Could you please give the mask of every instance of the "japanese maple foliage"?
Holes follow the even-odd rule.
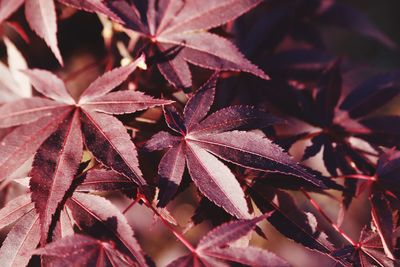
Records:
[[[370,266],[391,267],[400,266],[400,200],[400,128],[397,103],[400,91],[399,69],[381,69],[356,62],[350,53],[336,53],[334,47],[342,41],[334,32],[327,33],[328,27],[345,31],[390,53],[398,53],[396,38],[384,33],[361,11],[342,1],[305,0],[24,0],[0,0],[0,57],[0,111],[0,266],[7,266],[270,266]],[[39,51],[40,63],[27,45],[39,48],[43,39],[60,64],[56,64]]]
[[[230,131],[244,126],[251,127],[257,127],[268,126],[277,120],[249,106],[233,106],[218,111],[205,118],[214,99],[217,75],[215,75],[204,84],[188,101],[185,107],[183,119],[173,108],[166,108],[165,113],[166,121],[170,129],[181,135],[179,136],[173,135],[163,132],[157,134],[146,144],[149,150],[161,149],[170,147],[160,162],[158,172],[161,178],[160,203],[163,207],[175,192],[182,179],[183,172],[186,164],[193,180],[201,192],[217,205],[222,207],[231,214],[239,218],[244,218],[248,217],[247,207],[242,189],[234,176],[228,168],[212,155],[244,167],[260,170],[290,174],[313,182],[323,187],[323,183],[304,170],[276,145],[266,138],[253,133],[242,131]],[[163,142],[159,144],[159,136],[162,136]]]
[[[63,64],[62,57],[58,47],[56,32],[57,34],[57,20],[56,15],[55,4],[53,0],[42,0],[38,1],[32,0],[2,0],[0,3],[0,21],[4,21],[6,19],[10,16],[25,2],[25,13],[26,19],[32,29],[42,38],[43,38],[52,51],[59,62]]]
[[[30,173],[30,186],[33,192],[32,197],[40,216],[42,237],[42,242],[45,242],[50,224],[58,205],[71,185],[82,158],[84,144],[100,162],[126,175],[142,187],[146,184],[139,169],[136,150],[121,122],[107,114],[118,114],[129,113],[157,105],[170,103],[170,101],[154,99],[139,92],[129,91],[109,92],[125,80],[128,75],[135,69],[138,62],[143,59],[105,74],[92,83],[83,93],[77,102],[69,95],[62,81],[49,72],[41,70],[25,70],[35,88],[47,98],[39,97],[26,98],[5,104],[1,108],[4,112],[2,127],[19,126],[26,127],[38,120],[45,120],[44,126],[40,128],[20,144],[20,149],[32,145],[31,140],[36,139],[36,135],[40,135],[42,143],[37,149],[36,145],[40,142],[33,142],[36,152]],[[10,173],[15,165],[7,159],[7,150],[2,168]],[[9,143],[19,137],[14,131],[5,137],[3,145],[7,147]],[[54,132],[47,131],[54,128]]]
[[[191,87],[192,79],[188,63],[215,70],[228,70],[248,72],[265,79],[269,79],[267,75],[244,57],[234,44],[224,38],[206,31],[221,25],[236,18],[259,4],[262,0],[214,1],[209,1],[205,4],[197,1],[166,0],[158,1],[143,1],[136,6],[133,1],[120,0],[116,1],[107,1],[91,6],[84,6],[76,1],[64,0],[62,2],[71,4],[76,7],[97,12],[101,12],[108,16],[111,15],[98,9],[105,4],[118,17],[127,28],[136,32],[147,39],[147,43],[155,43],[155,51],[150,54],[154,56],[158,67],[163,76],[176,87],[183,89]]]

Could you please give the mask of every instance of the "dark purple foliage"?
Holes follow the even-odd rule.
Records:
[[[7,63],[0,62],[0,194],[1,266],[157,266],[160,254],[181,250],[172,248],[164,233],[148,225],[148,211],[188,250],[168,263],[169,267],[250,266],[282,267],[303,264],[301,260],[281,256],[271,233],[275,231],[286,240],[320,255],[321,264],[362,267],[369,266],[391,267],[400,266],[400,121],[397,105],[400,89],[400,70],[383,70],[360,64],[346,53],[336,54],[332,41],[341,42],[327,29],[334,29],[356,35],[389,53],[398,53],[398,45],[369,20],[366,15],[342,1],[323,0],[0,0],[0,35],[4,41]],[[69,33],[72,24],[75,34],[90,28],[89,49],[80,45],[86,41]],[[274,253],[256,244],[252,238],[253,233],[266,240]],[[89,74],[80,83],[77,77],[91,69],[104,73],[93,80]],[[79,66],[86,52],[96,59],[90,66]],[[56,59],[45,60],[42,51],[43,40]],[[131,202],[123,211],[119,205],[125,201]],[[60,67],[59,71],[44,70],[43,66],[50,68]],[[186,215],[176,215],[183,205]],[[205,227],[197,232],[192,229],[201,224]],[[194,246],[191,241],[197,234],[198,240]],[[182,226],[182,217],[190,221]],[[14,43],[23,48],[22,54]]]

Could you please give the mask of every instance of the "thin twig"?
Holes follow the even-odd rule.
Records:
[[[376,177],[374,176],[367,175],[361,174],[347,174],[349,175],[344,175],[333,177],[331,178],[336,179],[356,179],[361,180],[374,181],[372,182],[376,181]]]
[[[151,204],[143,195],[139,195],[138,198],[140,200],[149,208],[153,211],[153,213],[159,217],[163,223],[176,237],[181,243],[187,247],[189,251],[195,255],[196,255],[196,249],[191,245],[189,241],[186,240],[182,234],[178,232],[171,226],[169,222],[165,220],[162,216]]]

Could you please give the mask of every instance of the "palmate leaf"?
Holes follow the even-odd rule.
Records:
[[[134,237],[134,233],[123,214],[109,201],[102,197],[93,195],[76,192],[66,203],[66,207],[70,210],[73,220],[79,228],[87,233],[91,233],[98,236],[98,238],[111,238],[116,242],[118,248],[127,255],[130,255],[131,260],[137,262],[142,266],[147,266],[141,247]]]
[[[366,227],[362,230],[359,242],[357,247],[350,246],[346,246],[333,252],[332,255],[334,257],[342,260],[346,262],[352,266],[359,267],[371,267],[375,266],[386,267],[391,267],[398,266],[399,262],[386,256],[384,250],[381,240],[378,233],[373,232]]]
[[[398,142],[400,134],[398,125],[399,117],[394,115],[383,115],[369,116],[400,93],[397,71],[375,75],[362,82],[358,82],[354,85],[358,78],[350,74],[346,79],[342,79],[339,66],[339,61],[332,62],[317,81],[317,88],[305,86],[305,90],[299,90],[290,86],[284,90],[274,90],[271,96],[279,95],[277,103],[284,107],[282,100],[294,103],[299,107],[292,109],[292,103],[286,111],[289,115],[319,129],[291,136],[295,140],[305,140],[310,139],[312,144],[305,149],[304,160],[316,155],[322,150],[322,156],[326,170],[333,176],[341,174],[353,174],[359,172],[370,175],[375,171],[373,162],[376,158],[371,161],[368,154],[368,150],[374,150],[379,151],[378,146],[399,146]],[[358,181],[354,179],[346,179],[344,183],[345,187],[343,202],[344,208],[348,208],[356,192]],[[343,96],[344,88],[350,89],[348,94]]]
[[[239,218],[248,218],[247,206],[242,189],[229,168],[219,161],[215,156],[238,165],[259,170],[286,173],[309,181],[320,187],[325,187],[321,181],[306,171],[294,161],[279,147],[266,138],[249,132],[227,131],[250,124],[249,128],[259,125],[264,126],[270,125],[278,120],[277,119],[251,107],[241,106],[226,108],[216,112],[204,119],[207,114],[214,99],[217,76],[215,74],[209,81],[204,84],[186,104],[183,119],[174,108],[165,108],[165,118],[169,127],[181,136],[179,141],[178,136],[161,133],[155,135],[147,144],[147,150],[154,150],[170,147],[159,164],[160,186],[160,200],[159,205],[166,205],[175,193],[183,175],[185,161],[192,179],[202,193],[217,205],[225,209],[229,213]],[[168,145],[162,145],[157,139],[161,137],[167,141]]]
[[[91,235],[88,239],[103,247],[96,247],[100,249],[107,248],[107,254],[102,256],[108,256],[114,263],[123,264],[123,266],[147,266],[141,247],[135,238],[133,230],[122,213],[109,201],[102,197],[85,193],[88,189],[94,192],[110,192],[109,187],[103,185],[98,191],[98,187],[101,181],[111,186],[111,190],[116,188],[120,189],[121,182],[125,184],[130,183],[133,187],[134,183],[123,176],[111,171],[93,169],[88,173],[86,182],[79,181],[79,185],[74,194],[66,199],[65,205],[61,208],[56,226],[52,235],[52,239],[56,243],[49,243],[49,247],[69,246],[68,240],[76,240],[79,244],[79,239],[74,239],[74,231],[84,232]],[[9,233],[10,239],[0,249],[0,258],[11,257],[3,262],[16,262],[16,265],[5,265],[9,266],[25,266],[31,255],[39,251],[34,251],[40,240],[40,223],[39,216],[36,212],[29,192],[8,203],[0,212],[0,228],[17,221],[18,221]],[[63,258],[74,262],[77,250],[71,254],[59,254],[62,258],[57,259],[50,253],[45,253],[47,245],[36,254],[50,255],[51,257],[45,256],[41,261],[46,265],[57,264]],[[79,253],[82,257],[75,260],[84,262],[84,258],[89,254]],[[26,234],[27,241],[23,240]]]
[[[35,253],[46,257],[46,266],[111,266],[115,267],[120,266],[134,266],[135,263],[113,247],[112,242],[101,241],[87,236],[76,234],[75,235],[63,238],[49,244],[42,248],[36,250]]]
[[[268,266],[279,267],[290,266],[287,262],[274,254],[265,250],[258,248],[249,246],[245,247],[236,247],[231,244],[235,241],[247,235],[256,227],[257,223],[269,216],[267,215],[248,220],[240,220],[226,223],[213,229],[201,239],[192,255],[183,256],[172,262],[167,266],[180,266],[184,267],[189,266],[231,266],[230,263],[234,262],[250,266]]]
[[[264,79],[268,79],[267,75],[243,56],[239,50],[228,40],[215,34],[207,32],[208,29],[217,27],[242,15],[259,4],[262,0],[212,0],[205,5],[193,0],[187,1],[177,0],[179,1],[168,0],[156,1],[152,0],[146,1],[148,12],[144,12],[134,4],[126,0],[104,1],[107,11],[101,10],[105,7],[96,0],[84,5],[75,0],[62,0],[63,3],[68,3],[77,8],[102,13],[122,24],[127,28],[135,31],[152,41],[160,53],[164,55],[157,62],[158,67],[163,76],[177,88],[188,88],[192,86],[191,76],[188,64],[189,63],[205,68],[216,70],[243,71],[251,73]],[[144,3],[137,3],[138,7]]]
[[[59,204],[72,183],[82,157],[83,142],[98,161],[120,173],[135,182],[141,187],[146,184],[139,169],[136,149],[122,123],[111,114],[130,113],[158,105],[171,103],[171,101],[155,99],[138,92],[124,91],[108,93],[124,81],[135,69],[142,58],[135,62],[124,67],[115,69],[105,74],[92,83],[83,94],[81,98],[77,104],[69,94],[63,82],[52,73],[41,70],[30,70],[25,72],[31,79],[32,83],[37,90],[48,98],[40,97],[27,98],[16,102],[7,103],[0,108],[4,113],[3,127],[25,124],[17,128],[4,138],[2,143],[4,156],[0,165],[5,174],[5,178],[24,162],[37,150],[31,173],[32,199],[40,216],[41,226],[41,238],[42,244],[46,241],[49,227],[52,222],[53,216]],[[21,159],[15,159],[15,151],[22,153],[22,149],[26,149]]]
[[[343,83],[339,70],[339,61],[330,65],[318,82],[319,86],[316,97],[311,96],[307,89],[295,94],[287,94],[287,91],[282,91],[283,96],[288,96],[301,107],[299,111],[295,111],[290,115],[296,117],[309,124],[321,128],[321,132],[318,136],[312,135],[313,139],[312,142],[316,141],[312,155],[314,155],[320,151],[316,148],[324,148],[324,155],[326,166],[332,175],[336,175],[335,169],[339,168],[346,172],[344,164],[336,163],[335,157],[341,158],[340,153],[351,158],[355,163],[360,163],[361,154],[348,147],[347,139],[351,136],[355,136],[375,145],[396,146],[398,137],[400,132],[395,126],[398,120],[397,116],[384,116],[380,115],[372,117],[370,115],[376,110],[386,104],[400,92],[397,71],[376,75],[364,81],[355,87],[352,85],[351,91],[345,96],[341,96],[342,87],[348,87],[348,80],[351,80],[351,76],[347,79],[347,83]],[[340,144],[341,148],[332,147],[332,143]],[[326,83],[330,78],[330,84]],[[281,92],[279,90],[273,94]],[[357,167],[362,168],[359,164]]]
[[[381,155],[379,159],[375,175],[370,177],[372,177],[371,181],[366,181],[359,186],[359,187],[368,192],[371,208],[371,215],[373,222],[376,227],[376,231],[381,239],[381,245],[386,255],[390,258],[395,258],[394,253],[395,247],[393,241],[395,238],[395,218],[393,214],[393,210],[397,209],[399,204],[398,198],[400,193],[398,189],[399,181],[399,159],[400,153],[394,149],[390,149]]]
[[[358,185],[358,193],[364,191],[368,192],[371,209],[371,217],[376,229],[375,229],[377,236],[381,238],[380,245],[379,245],[388,258],[394,259],[395,247],[393,241],[395,238],[395,218],[392,212],[399,207],[399,203],[398,199],[400,192],[398,189],[399,183],[398,175],[399,169],[399,153],[396,149],[391,149],[382,154],[379,159],[375,175],[370,176],[366,175],[366,180],[359,181]],[[353,174],[356,176],[360,175],[363,176],[362,174]],[[354,181],[353,179],[349,179],[347,180]]]
[[[82,118],[90,125],[83,124],[82,129],[94,129],[93,132],[85,132],[88,134],[93,134],[101,136],[105,139],[106,143],[112,141],[100,128],[93,126],[93,122],[102,123],[101,119],[111,121],[111,125],[118,129],[117,134],[118,138],[124,137],[129,143],[125,142],[124,149],[135,151],[133,144],[129,141],[130,139],[121,123],[109,115],[97,113],[97,106],[98,102],[92,103],[87,97],[88,95],[97,96],[104,96],[116,86],[122,83],[135,68],[137,64],[140,60],[127,66],[112,71],[99,78],[102,82],[95,82],[89,86],[87,93],[83,93],[86,99],[80,100],[79,104],[70,104],[72,100],[61,80],[48,72],[35,70],[31,71],[25,71],[29,76],[36,89],[44,95],[57,101],[53,101],[46,98],[37,97],[24,100],[22,103],[29,103],[28,107],[19,103],[10,102],[2,106],[3,116],[8,123],[4,122],[3,127],[24,124],[35,120],[44,121],[43,117],[53,116],[50,120],[54,119],[54,123],[59,123],[63,121],[66,114],[76,109]],[[114,113],[125,112],[131,112],[153,106],[170,103],[170,101],[153,99],[138,92],[120,91],[114,102],[111,96],[108,101],[103,103],[103,109],[107,104],[113,114],[116,107],[119,110]],[[20,127],[10,133],[10,141],[2,143],[6,151],[8,146],[12,142],[14,137],[24,128]],[[37,131],[44,131],[48,125],[44,123],[30,124],[26,126],[27,130],[42,126]],[[130,177],[133,179],[140,179],[141,173],[132,174],[132,167],[130,167],[131,172]],[[135,153],[129,155],[131,162],[128,164],[136,165],[137,161],[133,160]],[[104,158],[104,164],[113,164],[112,158]],[[124,152],[117,147],[115,152],[119,155]],[[63,116],[59,116],[54,112],[48,111],[56,109]],[[99,89],[99,95],[95,95],[96,88]],[[125,93],[127,100],[121,100]],[[37,110],[38,105],[40,110],[35,113],[33,111]],[[95,157],[101,156],[97,153],[94,153]],[[31,105],[35,106],[32,111]],[[42,138],[42,134],[37,136]],[[138,97],[136,100],[134,96]]]

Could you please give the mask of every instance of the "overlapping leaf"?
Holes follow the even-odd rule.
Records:
[[[71,215],[74,221],[79,228],[87,233],[91,233],[99,238],[106,238],[114,240],[121,251],[130,257],[130,260],[138,263],[142,266],[147,266],[142,250],[139,244],[136,240],[132,229],[123,214],[110,202],[102,197],[93,195],[76,192],[66,203],[66,207],[71,211]]]
[[[285,96],[290,96],[290,102],[296,103],[296,108],[281,106],[289,114],[313,126],[318,128],[303,135],[297,134],[288,138],[294,138],[296,141],[310,139],[312,144],[305,149],[303,160],[314,156],[323,150],[322,156],[327,171],[334,176],[338,176],[340,172],[346,174],[354,174],[358,170],[371,175],[374,168],[367,151],[373,152],[379,145],[394,146],[398,145],[399,130],[395,126],[398,120],[397,116],[369,116],[380,107],[388,102],[400,92],[397,72],[376,75],[354,87],[354,84],[349,93],[343,97],[341,89],[349,86],[341,81],[340,61],[336,61],[330,64],[317,82],[317,89],[309,88],[305,90],[290,88],[272,93],[280,95],[280,100]],[[347,208],[355,194],[357,181],[347,179],[345,182],[346,190],[344,194],[344,206]],[[353,137],[364,140],[370,144],[370,148],[365,148],[363,142],[353,139]]]
[[[4,42],[6,46],[7,54],[7,59],[8,67],[1,62],[0,63],[0,103],[7,101],[17,100],[17,99],[25,97],[32,97],[32,92],[30,82],[28,78],[19,71],[22,70],[27,69],[27,64],[24,58],[21,53],[11,41],[6,38],[5,37]]]
[[[57,38],[57,20],[54,0],[2,0],[0,3],[0,23],[7,19],[14,12],[25,2],[25,15],[28,22],[32,30],[45,41],[50,48],[60,64],[64,64],[63,63],[62,57],[58,47]]]
[[[79,192],[86,191],[89,185],[94,179],[89,176],[95,176],[106,183],[105,173],[99,172],[104,177],[100,177],[95,173],[89,174],[88,181],[77,188],[77,192],[68,198],[60,214],[53,238],[57,239],[55,243],[51,243],[39,250],[34,254],[41,254],[46,256],[43,260],[51,266],[59,264],[61,260],[67,260],[71,262],[93,262],[90,253],[94,253],[93,257],[99,256],[98,253],[108,252],[104,255],[124,266],[131,266],[137,264],[141,266],[147,266],[143,253],[135,238],[131,228],[123,214],[110,202],[102,197]],[[0,250],[0,257],[6,266],[26,266],[41,238],[40,230],[41,224],[29,193],[13,200],[0,210],[0,228],[17,221]],[[84,244],[92,248],[86,253],[80,253],[76,258],[76,248],[82,238]],[[94,237],[82,237],[74,234],[73,225],[82,231],[90,232]],[[53,249],[61,249],[65,249],[64,254],[52,254]],[[74,243],[73,251],[68,252],[68,248]],[[96,260],[108,262],[105,258],[100,257]],[[60,259],[54,256],[61,256]],[[96,249],[100,251],[91,251]]]
[[[157,63],[159,70],[168,81],[176,87],[183,88],[189,88],[192,84],[191,74],[188,63],[215,70],[244,71],[268,80],[267,75],[243,56],[239,50],[228,40],[213,33],[207,32],[208,29],[214,28],[234,19],[253,8],[261,2],[260,0],[229,0],[209,1],[206,5],[195,0],[185,1],[173,1],[169,0],[155,1],[150,0],[145,2],[146,10],[142,10],[142,3],[135,4],[125,0],[105,1],[106,6],[118,17],[117,22],[121,22],[127,28],[137,32],[155,44],[158,56]],[[104,13],[114,19],[116,18],[108,12],[103,12],[98,3],[94,4],[90,3],[84,5],[76,1],[64,0],[62,2],[70,3],[77,8]]]
[[[77,100],[70,95],[63,81],[45,70],[27,70],[27,64],[16,48],[6,37],[9,25],[25,39],[19,16],[9,17],[25,3],[26,22],[49,46],[60,63],[62,59],[57,43],[55,0],[0,0],[0,19],[2,36],[7,50],[7,66],[0,62],[0,203],[7,202],[15,189],[10,180],[34,158],[29,176],[18,181],[18,187],[30,185],[30,192],[11,200],[0,211],[0,228],[12,227],[0,249],[0,263],[6,266],[26,266],[38,244],[41,264],[45,266],[145,266],[153,264],[142,250],[126,218],[112,203],[99,195],[118,192],[137,199],[129,206],[153,203],[153,194],[158,197],[158,206],[164,206],[190,184],[189,176],[203,195],[186,230],[205,220],[215,225],[238,218],[247,220],[232,221],[211,231],[193,248],[175,228],[168,227],[192,253],[172,262],[169,266],[287,266],[286,262],[273,254],[259,248],[245,245],[253,228],[260,236],[267,238],[256,223],[265,218],[283,235],[307,248],[318,251],[336,261],[338,266],[398,266],[399,241],[398,212],[400,206],[399,161],[400,119],[380,108],[397,96],[400,90],[398,70],[375,76],[359,83],[362,73],[352,71],[353,64],[346,58],[337,59],[328,51],[323,50],[328,39],[320,33],[324,26],[343,28],[374,39],[391,48],[397,46],[360,13],[340,1],[306,0],[210,0],[206,1],[184,0],[57,0],[71,7],[107,15],[115,24],[100,16],[104,26],[103,36],[107,41],[107,58],[115,61],[114,44],[125,62],[132,55],[145,50],[148,65],[155,64],[169,83],[180,89],[186,89],[197,83],[203,80],[207,72],[198,68],[250,73],[254,76],[223,73],[224,87],[218,94],[216,106],[227,106],[214,112],[216,75],[189,99],[182,113],[178,105],[164,107],[164,118],[171,132],[159,131],[144,146],[149,151],[166,149],[158,166],[158,189],[143,178],[132,136],[142,145],[149,133],[159,128],[156,111],[147,112],[153,120],[133,120],[129,114],[152,106],[171,104],[168,100],[155,99],[135,90],[114,91],[132,72],[143,59],[105,74],[90,85]],[[367,192],[371,216],[356,218],[372,224],[372,231],[364,229],[358,242],[353,240],[347,224],[341,228],[345,210],[362,191]],[[304,151],[303,160],[311,159],[320,153],[329,177],[297,164],[278,144],[287,149],[296,142],[306,140],[312,142]],[[335,197],[327,188],[343,192],[343,200],[336,225],[304,190]],[[153,70],[136,76],[132,88],[148,86],[159,93],[167,85],[153,76]],[[316,216],[300,209],[291,195],[281,190],[302,190],[322,216]],[[247,103],[269,109],[296,123],[272,128],[277,119],[251,106],[228,106],[232,103]],[[154,176],[154,157],[143,154],[143,173]],[[151,207],[164,223],[178,225],[166,210]],[[261,212],[271,215],[248,220],[258,210],[252,206],[253,201]],[[337,239],[341,237],[352,245],[341,247]],[[172,95],[184,103],[182,91]],[[128,133],[124,124],[134,127],[133,134]],[[319,223],[323,216],[329,224]],[[257,10],[242,17],[256,6]],[[35,64],[35,58],[29,58],[29,62]],[[321,229],[325,224],[333,229]]]
[[[107,73],[91,84],[83,94],[77,104],[68,92],[63,82],[51,73],[41,70],[30,70],[25,72],[31,79],[32,83],[38,91],[48,98],[40,97],[29,98],[5,104],[0,109],[3,117],[1,126],[5,127],[23,125],[17,128],[4,138],[2,143],[4,155],[1,166],[3,178],[5,178],[23,162],[32,155],[26,152],[34,153],[37,149],[32,169],[30,174],[32,178],[30,184],[33,191],[32,198],[40,215],[42,238],[42,244],[47,238],[47,233],[56,209],[70,186],[76,173],[82,157],[83,139],[86,146],[100,162],[136,182],[140,187],[146,184],[138,167],[137,152],[125,128],[121,122],[109,114],[131,113],[140,110],[158,105],[171,103],[170,101],[154,99],[139,92],[129,91],[109,92],[124,81],[135,68],[140,60]],[[16,148],[23,153],[22,159],[15,159]]]
[[[94,193],[99,192],[114,192],[112,191],[120,192],[124,192],[129,193],[132,197],[132,193],[137,189],[137,185],[133,181],[129,179],[125,176],[118,173],[110,170],[96,169],[90,169],[86,174],[83,181],[76,190],[82,192],[90,192]]]
[[[262,127],[273,123],[277,120],[251,107],[243,106],[231,107],[220,110],[204,119],[213,103],[217,76],[213,76],[187,103],[184,110],[184,120],[173,108],[166,109],[165,115],[168,126],[177,133],[181,135],[181,142],[174,142],[161,161],[159,167],[159,174],[161,178],[160,205],[165,205],[175,192],[182,178],[186,162],[190,174],[194,182],[202,193],[217,205],[223,207],[227,212],[240,218],[247,217],[247,207],[242,189],[231,171],[219,160],[215,156],[244,167],[265,171],[286,173],[309,181],[323,188],[323,183],[303,169],[276,145],[266,138],[250,132],[227,131],[249,125]],[[155,139],[159,134],[149,141],[148,149],[158,149],[163,148],[155,144]],[[170,140],[178,137],[171,135]]]
[[[77,111],[71,117],[67,118],[65,122],[62,122],[60,126],[40,147],[36,153],[30,174],[31,178],[30,185],[32,192],[32,199],[35,203],[36,209],[39,211],[42,233],[46,233],[48,230],[52,221],[52,217],[56,211],[58,204],[63,198],[65,193],[69,188],[74,178],[81,160],[83,151],[83,142]],[[42,243],[45,243],[47,236],[42,236]]]
[[[398,183],[399,185],[398,176],[399,169],[398,164],[400,154],[397,150],[391,149],[382,154],[379,160],[376,172],[374,176],[370,176],[370,180],[366,180],[360,183],[359,188],[362,190],[368,191],[371,205],[371,216],[375,226],[377,234],[380,236],[383,249],[387,256],[394,259],[394,247],[393,242],[394,238],[395,220],[393,216],[392,211],[398,208],[399,204],[398,198],[399,196]]]
[[[370,267],[374,266],[391,267],[398,266],[399,262],[386,256],[384,252],[384,248],[378,234],[371,231],[366,228],[364,228],[361,234],[359,243],[358,243],[357,247],[351,246],[347,246],[336,251],[331,255],[337,258],[342,259],[352,266],[359,267]]]
[[[354,8],[348,3],[343,3],[339,1],[331,1],[317,0],[313,1],[305,0],[296,1],[284,0],[273,0],[257,15],[248,21],[244,20],[237,23],[239,34],[239,44],[247,56],[255,57],[265,51],[272,51],[281,44],[284,39],[289,37],[299,41],[307,43],[315,48],[325,48],[329,40],[328,41],[323,33],[324,28],[334,28],[358,34],[374,40],[392,49],[396,48],[395,42],[375,25],[366,15]]]
[[[34,208],[33,203],[28,200],[29,193],[14,200],[5,207],[0,212],[3,220],[7,218],[7,223],[3,223],[1,227],[14,222],[17,221],[6,237],[0,249],[0,260],[4,266],[26,266],[39,242],[40,238],[40,228],[39,217]]]
[[[120,266],[134,266],[135,263],[123,254],[114,248],[114,244],[110,242],[102,241],[86,236],[78,234],[60,239],[47,245],[46,246],[35,251],[35,254],[39,254],[47,257],[46,266],[111,266],[115,267]]]
[[[261,181],[260,182],[256,182],[250,191],[250,195],[259,209],[263,212],[269,212],[274,211],[272,215],[266,219],[282,234],[292,240],[299,243],[308,248],[325,254],[332,252],[334,247],[327,239],[326,234],[318,229],[317,220],[313,214],[304,212],[297,207],[292,197],[285,192],[273,189]],[[276,198],[276,203],[274,202],[274,198]]]
[[[274,254],[265,250],[251,246],[243,247],[236,247],[230,244],[250,233],[256,226],[258,222],[265,218],[265,216],[261,216],[250,220],[242,220],[226,223],[213,229],[201,239],[192,255],[183,256],[172,262],[167,266],[210,266],[230,266],[229,263],[235,262],[241,264],[252,266],[274,266],[278,267],[289,266],[289,264]]]

